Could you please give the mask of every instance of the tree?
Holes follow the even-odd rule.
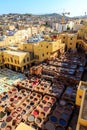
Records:
[[[70,27],[71,26],[67,25],[67,30],[70,30]]]

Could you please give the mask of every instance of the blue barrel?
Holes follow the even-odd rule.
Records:
[[[57,118],[55,116],[51,116],[50,119],[51,122],[56,123],[57,122]]]
[[[59,118],[59,124],[63,126],[64,127],[68,126],[67,125],[67,121],[61,118],[60,120]]]

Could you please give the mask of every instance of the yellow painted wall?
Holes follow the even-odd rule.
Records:
[[[62,43],[66,43],[64,44],[67,45],[67,49],[71,48],[72,50],[76,50],[76,49],[77,35],[75,34],[70,34],[66,33],[64,34],[60,34],[59,38],[60,38]]]
[[[87,105],[86,106],[87,98],[87,82],[80,81],[77,92],[77,95],[76,100],[78,101],[75,101],[81,104],[79,104],[80,108],[79,115],[78,119],[77,126],[76,130],[86,130],[87,128],[87,107],[86,109]],[[79,98],[79,94],[81,97],[82,98]],[[77,105],[77,104],[76,103],[76,105]]]
[[[61,42],[67,44],[67,41],[68,37],[67,33],[63,34],[60,34],[59,38],[61,39]]]
[[[15,51],[4,51],[4,64],[7,64],[15,66],[22,67],[30,63],[30,57],[29,53],[27,53],[17,52],[17,55]]]
[[[39,59],[37,60],[42,61],[46,59],[50,59],[52,57],[56,56],[58,49],[62,48],[61,47],[61,41],[59,40],[57,41],[53,42],[55,41],[51,42],[44,41],[39,43],[34,46],[34,54],[36,58],[36,55]],[[63,43],[62,47],[64,45]]]
[[[28,51],[33,52],[34,51],[33,47],[34,49],[34,43],[27,43],[23,44],[23,49],[24,51]]]
[[[4,53],[0,52],[0,66],[4,65],[3,64],[3,56],[2,58],[3,54]]]
[[[76,98],[76,105],[80,106],[82,101],[82,97],[85,89],[87,89],[87,83],[83,81],[80,81],[77,91]]]
[[[87,114],[86,109],[87,104],[86,106],[87,96],[87,90],[84,90],[82,100],[79,114],[78,123],[86,127],[87,127],[87,118],[86,120],[87,116],[86,118]],[[85,109],[85,114],[84,112],[85,115],[85,119],[83,115],[84,107]]]
[[[67,47],[72,49],[76,49],[76,47],[77,35],[75,34],[70,34],[69,36],[68,34]]]
[[[86,25],[81,26],[81,27],[78,31],[78,37],[82,39],[86,39],[87,41],[87,23],[84,24]]]

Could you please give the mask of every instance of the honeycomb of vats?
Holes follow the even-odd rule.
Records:
[[[30,73],[33,74],[37,75],[41,75],[42,71],[42,65],[38,65],[40,66],[34,66],[30,68]]]

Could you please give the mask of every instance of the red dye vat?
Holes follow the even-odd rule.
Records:
[[[34,110],[33,113],[34,116],[36,116],[40,113],[39,112],[38,110]]]

